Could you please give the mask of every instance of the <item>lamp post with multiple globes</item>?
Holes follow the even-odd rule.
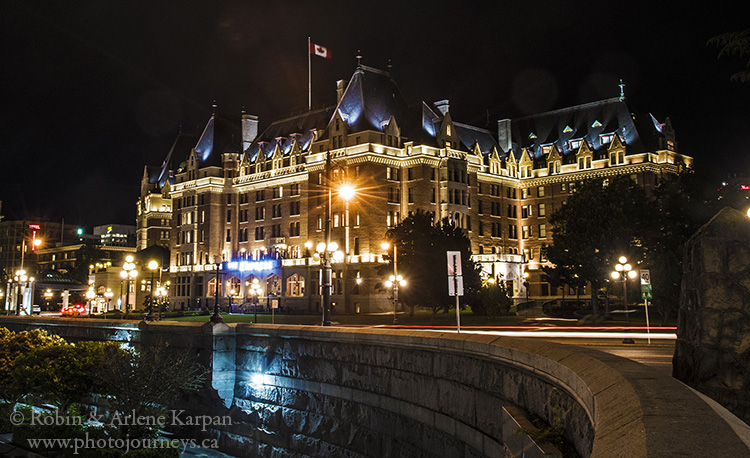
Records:
[[[154,298],[155,294],[154,285],[154,276],[155,272],[159,267],[158,261],[152,260],[148,262],[148,268],[151,272],[150,287],[149,302],[147,320],[154,320],[154,304],[155,300]]]
[[[629,312],[627,296],[627,280],[636,278],[637,274],[636,271],[632,270],[632,266],[627,262],[627,258],[624,256],[619,256],[619,262],[615,267],[615,271],[610,272],[613,280],[621,280],[623,285],[623,297],[625,310],[626,326],[630,333],[629,316]],[[623,338],[623,343],[628,344],[633,344],[634,340],[630,337]]]
[[[398,292],[398,286],[406,286],[406,281],[402,276],[398,274],[397,263],[397,247],[396,243],[391,244],[391,243],[385,241],[381,243],[381,248],[386,251],[392,247],[393,249],[393,273],[385,283],[385,287],[392,288],[393,308],[393,324],[397,324]]]
[[[138,276],[138,272],[135,268],[134,258],[132,255],[128,255],[123,265],[123,269],[120,273],[120,275],[126,282],[126,289],[125,312],[126,316],[129,311],[130,286],[131,282]]]
[[[96,293],[94,292],[93,285],[91,285],[87,291],[85,295],[88,301],[89,315],[89,319],[92,316],[93,302],[96,296]]]
[[[114,294],[110,288],[107,288],[104,294],[104,295],[106,299],[106,304],[105,317],[106,319],[106,313],[110,310],[110,306],[111,300]]]
[[[252,302],[254,311],[254,323],[257,323],[257,317],[258,297],[260,293],[260,286],[258,278],[253,278],[250,284],[250,293],[253,298]]]

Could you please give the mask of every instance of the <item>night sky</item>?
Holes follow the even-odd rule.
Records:
[[[2,161],[0,165],[0,197],[4,218],[45,217],[87,227],[109,223],[133,224],[143,166],[160,165],[180,129],[200,132],[210,116],[213,99],[223,114],[239,117],[241,109],[260,116],[261,130],[275,119],[307,109],[307,36],[332,52],[330,61],[313,56],[313,107],[335,103],[335,80],[349,78],[355,68],[357,51],[361,50],[363,64],[383,69],[391,59],[392,75],[409,103],[450,99],[453,120],[496,129],[495,119],[519,116],[617,96],[619,77],[626,83],[626,96],[636,111],[653,113],[660,121],[669,116],[677,133],[680,151],[696,158],[696,166],[727,172],[750,172],[750,85],[730,81],[730,75],[746,66],[747,57],[717,58],[718,49],[706,43],[713,36],[750,27],[742,7],[747,2],[674,2],[432,1],[324,2],[33,0],[3,0],[0,4],[0,26],[2,30]]]

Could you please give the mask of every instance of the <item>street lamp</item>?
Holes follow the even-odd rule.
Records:
[[[627,278],[633,279],[636,278],[637,274],[632,268],[632,266],[627,261],[627,259],[624,255],[618,258],[619,263],[615,267],[615,271],[611,271],[611,277],[615,280],[621,280],[623,285],[623,296],[625,309],[626,325],[630,333],[629,316],[629,311],[627,299]],[[628,344],[634,344],[634,340],[630,337],[623,338],[623,343]]]
[[[14,280],[17,284],[17,295],[15,315],[20,315],[20,309],[22,302],[22,297],[21,284],[27,282],[28,278],[25,270],[22,269],[15,272]]]
[[[530,284],[528,279],[530,275],[528,271],[524,271],[522,275],[523,281],[522,283],[524,287],[525,293],[525,303],[524,307],[529,307],[529,288]]]
[[[349,202],[355,197],[356,193],[356,189],[352,185],[348,184],[344,184],[339,187],[339,195],[345,202],[345,211],[344,220],[343,224],[345,228],[345,248],[344,252],[346,255],[350,255],[349,242],[349,232],[350,228],[349,219]]]
[[[258,298],[260,291],[260,287],[258,278],[253,278],[250,284],[250,293],[253,297],[254,319],[254,323],[257,323],[257,316]]]
[[[391,275],[388,280],[385,281],[385,286],[392,289],[392,293],[394,304],[394,317],[393,324],[397,324],[396,311],[397,307],[398,295],[398,286],[405,287],[407,283],[405,279],[400,275]]]
[[[397,246],[395,242],[392,244],[384,240],[381,244],[381,248],[386,251],[392,247],[393,249],[393,275],[390,276],[390,281],[393,282],[396,280],[403,278],[398,274],[397,267]],[[393,287],[393,300],[394,304],[393,317],[393,324],[397,324],[398,291],[397,285],[394,282]],[[387,287],[391,287],[390,285],[386,285]]]
[[[340,261],[344,259],[344,253],[338,250],[338,244],[335,242],[327,242],[329,243],[320,242],[316,247],[316,251],[322,262],[322,266],[321,270],[322,274],[321,283],[323,310],[323,317],[322,326],[331,326],[330,315],[330,300],[332,285],[332,260]],[[330,234],[326,237],[330,240]]]
[[[125,260],[126,261],[123,265],[123,269],[120,273],[120,275],[126,282],[126,293],[125,314],[129,313],[129,306],[130,286],[131,282],[138,276],[138,272],[135,268],[134,259],[132,255],[128,255]]]
[[[159,267],[158,261],[152,260],[148,263],[148,267],[151,272],[150,288],[148,314],[146,318],[148,320],[153,320],[154,318],[153,312],[154,304],[154,276],[155,272]]]
[[[93,305],[93,301],[96,296],[96,294],[94,291],[93,286],[92,287],[91,285],[86,293],[86,298],[88,299],[89,313],[89,318],[91,318],[92,314]]]
[[[113,297],[113,293],[111,289],[107,288],[104,294],[106,298],[106,304],[105,317],[106,319],[106,313],[109,311],[110,307],[111,298]]]
[[[210,322],[215,323],[222,323],[223,319],[220,314],[219,309],[219,301],[220,295],[219,291],[221,286],[220,278],[221,270],[220,256],[216,256],[215,259],[216,263],[215,264],[216,273],[215,284],[215,295],[214,312],[210,319]]]
[[[50,303],[51,299],[53,296],[51,289],[46,289],[46,290],[43,294],[46,304],[46,309],[49,310],[50,308]],[[1,293],[0,295],[1,297]]]

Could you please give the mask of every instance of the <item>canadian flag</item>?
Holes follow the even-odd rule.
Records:
[[[312,43],[310,43],[310,53],[321,57],[330,59],[331,57],[331,52],[326,48],[322,46]]]

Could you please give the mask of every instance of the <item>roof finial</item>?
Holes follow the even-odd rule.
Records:
[[[361,61],[362,57],[361,52],[359,49],[357,52],[357,57],[356,55],[357,61],[357,65],[358,67],[361,66]]]
[[[212,103],[212,116],[215,116],[216,112],[217,104],[215,98]]]
[[[241,114],[244,115],[246,114],[246,110],[244,104],[241,108]]]
[[[623,101],[625,98],[624,90],[625,86],[621,78],[618,85],[620,89],[620,93],[619,97],[620,101]]]
[[[387,70],[390,75],[392,68],[392,64],[391,59],[388,59]]]

